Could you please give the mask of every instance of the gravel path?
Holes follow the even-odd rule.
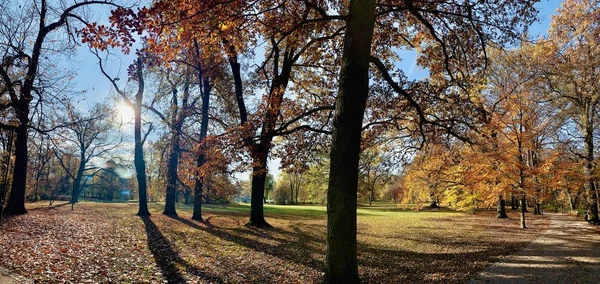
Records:
[[[551,220],[549,228],[545,233],[522,250],[512,255],[501,257],[498,262],[489,267],[474,280],[470,283],[480,283],[600,283],[600,231],[596,228],[570,216],[558,214],[544,214]]]

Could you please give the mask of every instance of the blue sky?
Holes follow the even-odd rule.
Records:
[[[111,85],[102,75],[99,71],[96,58],[90,54],[86,46],[81,46],[78,51],[75,57],[75,61],[71,65],[76,70],[77,74],[74,87],[79,90],[87,90],[85,100],[89,103],[104,101],[111,89]],[[561,4],[563,0],[543,0],[535,5],[539,10],[540,21],[533,24],[530,28],[530,36],[535,37],[545,34],[550,25],[551,16]],[[416,54],[410,51],[401,51],[402,62],[401,65],[408,77],[418,77],[426,73],[417,66],[415,58]],[[126,70],[126,68],[134,59],[133,55],[126,56],[115,50],[113,53],[120,56],[118,60],[109,65],[110,74],[117,75],[119,70]]]
[[[84,97],[79,107],[84,108],[96,102],[106,101],[113,88],[108,81],[100,72],[98,67],[97,60],[89,51],[87,46],[81,46],[74,57],[74,61],[66,64],[66,68],[69,68],[77,73],[73,83],[73,88],[77,91],[86,90]],[[547,30],[550,26],[551,16],[561,4],[562,0],[543,0],[535,5],[540,10],[539,17],[541,19],[530,27],[530,36],[535,37],[546,34]],[[427,75],[427,71],[419,68],[416,64],[416,53],[411,51],[399,51],[402,58],[400,66],[409,78],[422,78]],[[122,55],[117,49],[112,53],[119,56],[113,57],[113,61],[108,64],[107,68],[109,75],[123,77],[121,73],[126,72],[127,67],[134,59],[134,55]],[[278,160],[274,160],[269,163],[269,169],[272,174],[277,177],[280,173]],[[107,14],[107,10],[103,9],[96,11],[98,16],[102,14]],[[241,178],[247,178],[248,174],[237,175]]]

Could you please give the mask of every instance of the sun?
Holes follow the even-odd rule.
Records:
[[[135,113],[133,108],[130,106],[126,104],[120,104],[119,107],[119,116],[122,123],[133,123],[135,117]]]

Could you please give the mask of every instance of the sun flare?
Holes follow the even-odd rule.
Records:
[[[125,104],[121,104],[119,107],[119,113],[120,119],[122,123],[131,123],[134,121],[135,115],[134,109],[130,106]]]

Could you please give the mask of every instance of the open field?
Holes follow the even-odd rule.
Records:
[[[10,219],[0,230],[0,256],[6,268],[29,279],[47,282],[146,282],[193,283],[218,282],[316,283],[321,281],[325,251],[326,214],[324,206],[286,206],[266,205],[265,212],[268,220],[275,229],[257,229],[244,226],[248,218],[249,205],[204,206],[205,223],[190,221],[191,207],[178,207],[179,217],[169,217],[161,214],[163,205],[151,204],[151,218],[141,218],[134,215],[137,208],[135,204],[109,204],[84,202],[75,206],[74,212],[67,206],[48,207],[45,203],[28,204],[30,214]],[[509,212],[510,219],[496,221],[494,212],[480,212],[475,215],[440,211],[400,211],[392,203],[373,206],[360,206],[358,212],[358,247],[360,276],[365,283],[445,282],[464,282],[472,278],[500,256],[513,252],[537,237],[547,226],[548,222],[540,217],[528,214],[528,230],[519,229],[518,214]]]

